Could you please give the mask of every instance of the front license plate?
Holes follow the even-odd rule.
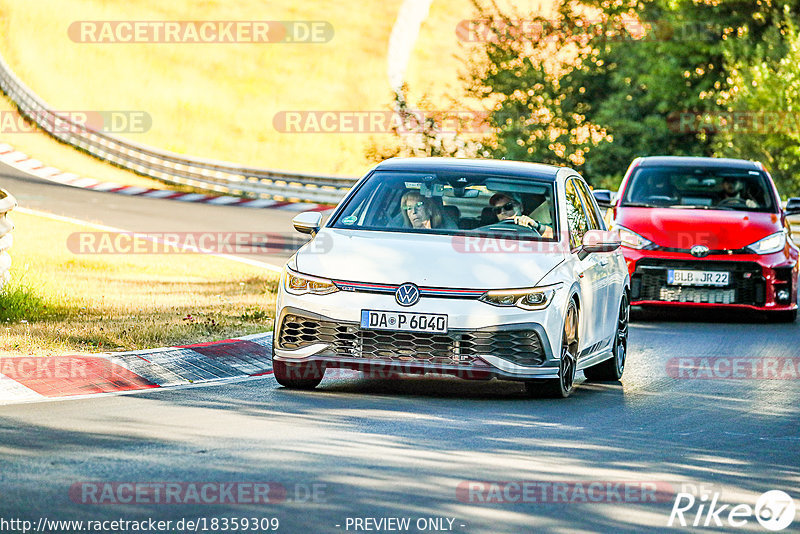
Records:
[[[441,314],[429,314],[421,313],[362,310],[361,315],[361,328],[365,329],[398,331],[421,332],[445,334],[447,333],[448,316]]]
[[[704,286],[718,286],[720,287],[729,285],[730,279],[730,272],[719,272],[692,270],[676,270],[670,269],[668,272],[668,284],[673,285]]]

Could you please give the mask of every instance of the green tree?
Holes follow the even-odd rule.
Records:
[[[448,126],[456,126],[456,131],[445,131],[442,120],[436,117],[436,113],[431,113],[433,107],[427,98],[423,98],[417,109],[412,108],[407,99],[408,88],[404,85],[400,91],[395,93],[393,107],[395,120],[391,128],[392,138],[388,141],[384,138],[372,138],[366,149],[367,159],[377,162],[394,157],[460,157],[475,156],[480,144],[462,139],[461,131],[471,126],[447,119]]]
[[[718,147],[713,132],[682,129],[671,118],[684,111],[699,113],[726,110],[740,80],[731,75],[734,60],[748,66],[759,60],[771,65],[787,55],[790,45],[779,31],[771,46],[759,48],[775,28],[785,27],[788,14],[797,14],[800,0],[727,0],[723,2],[688,0],[561,0],[557,24],[536,17],[502,13],[496,3],[474,0],[479,17],[491,27],[490,38],[470,63],[470,92],[492,105],[492,123],[496,129],[496,138],[489,148],[489,156],[573,165],[596,185],[609,185],[618,182],[631,160],[638,156],[661,154],[678,155],[712,155]],[[520,17],[534,22],[535,33],[510,29]]]
[[[756,160],[764,163],[774,178],[779,190],[784,195],[791,196],[800,195],[800,35],[789,20],[787,25],[779,24],[766,34],[762,43],[755,48],[756,53],[745,60],[732,56],[730,60],[734,89],[726,98],[727,109],[743,118],[741,122],[734,120],[727,123],[714,137],[713,147],[716,155],[721,156]],[[776,61],[769,56],[785,42],[788,46],[786,53],[780,60]]]

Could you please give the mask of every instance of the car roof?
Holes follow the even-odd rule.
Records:
[[[695,167],[700,166],[716,168],[735,168],[751,170],[762,170],[760,165],[756,162],[742,159],[701,157],[663,156],[640,157],[637,166],[662,166],[685,167]]]
[[[387,170],[398,171],[421,172],[470,172],[532,178],[555,181],[559,172],[565,168],[549,165],[526,162],[506,160],[435,157],[427,157],[425,158],[391,158],[380,163],[373,169],[383,171]]]

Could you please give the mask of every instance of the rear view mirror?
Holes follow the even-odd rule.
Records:
[[[319,230],[321,226],[322,215],[318,212],[303,212],[297,215],[293,218],[292,223],[296,231],[314,236]]]
[[[800,214],[800,198],[796,197],[788,199],[785,210],[786,215],[796,215]]]
[[[611,252],[618,249],[621,245],[621,240],[618,232],[598,230],[588,230],[584,236],[581,249],[578,254],[579,258],[582,260],[592,253]]]
[[[614,194],[609,190],[593,190],[592,193],[599,207],[607,209],[613,207],[614,201]]]

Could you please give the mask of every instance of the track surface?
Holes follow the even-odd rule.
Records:
[[[168,200],[133,197],[110,193],[93,192],[66,186],[31,177],[0,162],[0,187],[7,189],[15,196],[21,206],[135,232],[159,233],[170,232],[268,232],[292,243],[298,243],[303,237],[292,229],[291,220],[297,213],[288,211],[221,206]],[[281,266],[291,254],[291,250],[282,250],[275,253],[246,254],[241,256]]]
[[[673,499],[658,503],[524,503],[478,504],[459,501],[455,490],[463,481],[653,481],[703,486],[723,503],[754,505],[759,494],[780,489],[800,500],[800,380],[691,380],[670,378],[666,364],[675,357],[795,357],[800,345],[800,324],[767,324],[747,315],[706,315],[640,315],[631,327],[629,361],[622,384],[581,385],[571,398],[557,401],[525,399],[519,384],[434,378],[372,379],[348,376],[327,378],[315,392],[298,392],[281,389],[271,377],[225,385],[0,408],[0,518],[95,520],[236,517],[279,517],[282,532],[347,532],[347,518],[409,517],[414,533],[417,518],[452,517],[452,532],[639,532],[666,529]],[[28,182],[2,175],[0,183],[18,197],[21,205],[135,230],[214,230],[224,227],[284,231],[291,213],[193,205],[93,193]],[[143,504],[88,505],[70,497],[69,488],[80,481],[149,483],[223,481],[278,482],[288,490],[289,501],[267,505]],[[293,494],[321,483],[325,499],[301,503]],[[752,517],[739,531],[766,532]],[[788,531],[800,529],[800,513]],[[722,531],[699,527],[693,531]]]

